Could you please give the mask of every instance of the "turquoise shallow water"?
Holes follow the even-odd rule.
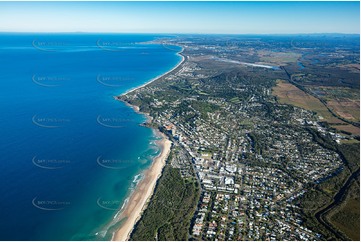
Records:
[[[114,100],[114,96],[141,85],[174,67],[181,59],[172,48],[165,48],[161,45],[143,43],[164,36],[146,35],[64,34],[0,34],[0,70],[1,88],[0,104],[1,112],[0,123],[1,129],[0,144],[1,163],[0,176],[2,176],[0,210],[2,216],[0,240],[101,240],[109,238],[107,227],[137,182],[137,176],[149,166],[152,158],[159,153],[159,148],[153,143],[157,138],[149,128],[138,126],[146,119],[124,104]]]

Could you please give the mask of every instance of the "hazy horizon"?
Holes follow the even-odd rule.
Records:
[[[329,34],[360,34],[360,2],[349,2],[101,2],[0,2],[0,32],[53,33],[71,33],[75,32],[90,33],[125,33],[180,34]]]
[[[0,33],[31,34],[126,34],[153,35],[157,34],[162,35],[236,35],[234,36],[241,35],[255,35],[253,36],[262,35],[268,36],[266,35],[274,36],[278,35],[282,36],[295,35],[360,35],[360,33],[345,33],[339,32],[331,33],[333,32],[323,33],[316,33],[318,32],[312,33],[190,33],[192,32],[186,33],[177,33],[155,32],[92,32],[78,31],[60,32],[52,31],[54,32],[48,31],[41,32],[31,31],[0,31]]]

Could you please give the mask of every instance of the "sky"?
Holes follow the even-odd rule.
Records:
[[[308,33],[360,33],[360,2],[355,2],[0,2],[0,32],[91,32],[134,33],[174,33],[227,34],[285,34]]]

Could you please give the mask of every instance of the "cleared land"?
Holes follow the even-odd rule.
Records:
[[[327,105],[333,110],[340,116],[348,120],[355,121],[359,122],[360,112],[360,105],[359,100],[342,100],[336,99],[327,102]]]
[[[330,127],[332,127],[339,130],[345,131],[351,133],[355,135],[359,135],[360,133],[360,128],[354,126],[349,124],[344,124],[346,125],[334,125]]]
[[[276,64],[281,65],[292,62],[296,62],[302,55],[298,53],[290,52],[278,52],[262,50],[263,51],[258,51],[258,56],[261,61]]]
[[[345,131],[356,135],[360,135],[360,128],[354,126],[346,123],[332,115],[330,111],[322,104],[320,100],[306,93],[297,87],[290,83],[283,80],[277,80],[277,84],[273,89],[272,94],[278,98],[278,102],[280,103],[293,105],[299,107],[316,112],[321,117],[321,120],[325,121],[330,124],[334,128],[338,130]],[[359,121],[359,117],[360,113],[359,108],[359,101],[354,101],[351,100],[342,102],[338,101],[329,101],[327,104],[341,116],[347,119]]]
[[[350,71],[356,73],[360,73],[360,65],[358,64],[347,64],[343,65],[339,65],[339,67]]]
[[[278,80],[276,85],[273,89],[273,95],[277,96],[279,102],[284,104],[288,104],[303,108],[309,110],[314,111],[326,121],[329,123],[338,124],[343,124],[344,122],[340,120],[333,116],[323,104],[316,98],[306,93],[295,86],[283,80]]]

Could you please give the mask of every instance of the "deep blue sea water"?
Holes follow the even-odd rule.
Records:
[[[135,177],[150,165],[152,158],[159,153],[159,149],[153,142],[158,139],[152,130],[138,125],[146,119],[112,97],[142,84],[174,67],[181,59],[172,48],[165,48],[161,45],[143,43],[162,36],[149,35],[73,34],[0,34],[0,106],[1,110],[0,123],[1,186],[0,213],[0,240],[96,240],[109,239],[110,233],[106,233],[113,218],[136,183]]]

